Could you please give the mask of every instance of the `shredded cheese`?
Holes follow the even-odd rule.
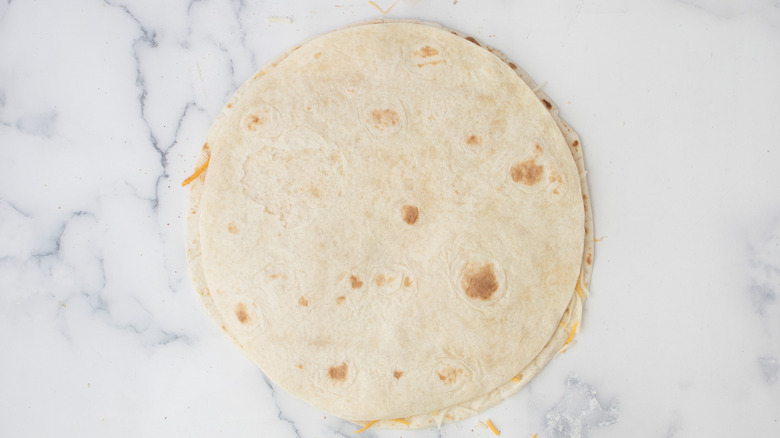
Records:
[[[578,276],[577,282],[576,285],[576,290],[581,299],[584,300],[585,298],[585,296],[580,284],[581,280],[581,272]]]
[[[410,425],[411,423],[408,421],[401,418],[395,418],[397,419],[392,419],[392,421],[398,422],[406,425]]]
[[[208,157],[206,161],[189,177],[182,182],[182,187],[186,186],[199,176],[201,173],[205,171],[208,166],[210,161],[210,157]]]
[[[377,4],[372,1],[368,1],[369,5],[370,4],[379,10],[382,15],[385,15],[389,13],[393,8],[399,0],[397,0],[386,10],[382,10]]]
[[[494,426],[490,419],[488,419],[487,418],[486,423],[491,430],[496,436],[500,435],[500,431]]]
[[[577,330],[577,322],[575,322],[572,327],[572,329],[569,335],[569,336],[564,344],[564,346],[569,344],[572,340]]]
[[[354,431],[354,433],[359,433],[363,432],[375,424],[378,420],[374,420],[369,422],[361,429]]]

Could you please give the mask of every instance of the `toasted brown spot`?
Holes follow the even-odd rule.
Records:
[[[384,130],[400,123],[400,116],[394,111],[390,109],[386,109],[382,110],[374,110],[372,113],[372,120],[376,129]]]
[[[542,102],[547,109],[550,110],[552,108],[552,104],[548,101],[546,99],[542,99]]]
[[[525,161],[516,163],[510,168],[512,180],[517,183],[522,183],[529,186],[537,184],[542,178],[544,167],[535,163],[535,159],[530,159]]]
[[[303,369],[303,365],[302,364],[298,364],[295,366],[299,369]]]
[[[348,371],[348,367],[346,363],[342,363],[337,366],[333,366],[329,368],[329,377],[334,380],[341,381],[347,380],[346,379]]]
[[[299,297],[298,304],[304,307],[307,307],[308,305],[308,301],[304,296],[300,296],[302,297]]]
[[[247,127],[250,131],[254,131],[258,128],[256,127],[264,123],[264,120],[254,114],[250,114],[247,119]]]
[[[376,285],[380,287],[384,285],[384,284],[391,283],[394,279],[394,277],[387,277],[383,274],[380,274],[375,277],[375,281]]]
[[[351,274],[350,279],[351,287],[354,289],[360,288],[362,287],[364,283],[356,276]]]
[[[535,151],[535,155],[539,156],[540,155],[544,152],[539,144],[535,144],[535,148],[534,146]]]
[[[394,378],[399,379],[403,376],[404,372],[403,371],[395,370],[393,373]]]
[[[419,217],[419,210],[417,206],[411,205],[404,205],[402,208],[402,218],[407,224],[412,225],[416,223]]]
[[[323,52],[317,52],[314,54],[314,58],[317,59],[321,57],[322,53]]]
[[[487,263],[482,265],[478,265],[474,263],[468,263],[464,268],[461,277],[461,286],[468,297],[475,299],[487,300],[491,297],[493,293],[497,291],[499,286],[491,263]]]
[[[592,254],[588,254],[586,261],[588,265],[592,264]]]
[[[419,63],[418,62],[417,67],[420,68],[426,65],[436,65],[442,63],[446,62],[445,61],[440,59],[440,60],[433,61],[424,63]]]
[[[404,277],[403,282],[403,286],[408,288],[409,287],[412,285],[412,280],[408,277]]]
[[[238,234],[239,231],[235,223],[231,222],[228,225],[227,229],[229,233],[234,234]]]
[[[579,146],[579,142],[578,140],[574,140],[572,144],[574,147],[578,147]]]
[[[549,182],[553,182],[563,183],[562,176],[556,172],[553,171],[548,178]]]
[[[239,303],[236,305],[234,310],[237,318],[242,324],[247,322],[249,318],[249,317],[246,306],[244,303]]]
[[[447,384],[454,384],[457,380],[458,376],[463,373],[463,369],[455,368],[451,367],[447,367],[438,372],[437,370],[437,375],[441,381]]]
[[[465,38],[466,40],[471,42],[479,46],[480,45],[477,41],[477,40],[470,36]]]
[[[467,138],[466,143],[467,144],[471,146],[478,146],[482,145],[482,138],[476,134],[472,134]]]
[[[233,104],[232,103],[228,103],[226,106],[228,107],[226,108],[232,108],[233,106]]]
[[[518,380],[522,380],[523,378],[523,374],[521,373],[516,376],[516,377]]]
[[[515,70],[517,69],[517,65],[511,62],[508,63],[508,64],[510,68],[513,68],[511,69]]]
[[[424,46],[419,50],[415,51],[415,55],[419,56],[424,58],[434,56],[438,54],[439,54],[438,50],[432,47],[428,46]]]
[[[340,296],[336,298],[337,305],[338,304],[342,304],[345,300],[346,299],[345,296]]]

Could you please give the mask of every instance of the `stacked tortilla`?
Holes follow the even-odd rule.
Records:
[[[487,408],[518,390],[570,341],[577,328],[591,270],[593,247],[592,222],[581,150],[576,134],[557,117],[557,110],[516,65],[472,39],[432,24],[394,21],[358,25],[320,36],[285,54],[249,79],[227,104],[210,130],[198,164],[207,169],[191,183],[187,257],[194,284],[207,314],[274,382],[298,397],[327,412],[360,423],[378,420],[377,427],[413,428],[461,419]]]

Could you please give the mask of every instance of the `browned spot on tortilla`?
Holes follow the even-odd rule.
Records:
[[[403,282],[403,286],[408,288],[409,287],[412,285],[412,280],[408,277],[404,277]]]
[[[477,40],[470,36],[465,38],[466,40],[471,42],[479,46],[480,45],[477,41]]]
[[[317,52],[314,54],[314,58],[317,59],[321,57],[322,53],[323,52]]]
[[[268,278],[273,279],[277,279],[281,278],[286,280],[287,279],[288,279],[287,275],[282,273],[283,274],[276,273],[274,274],[270,274],[268,277]]]
[[[424,63],[419,63],[418,62],[417,67],[420,68],[426,65],[435,65],[446,62],[443,60],[435,60],[437,61],[433,61]]]
[[[303,365],[302,364],[298,364],[295,366],[299,369],[303,369]]]
[[[372,120],[376,129],[384,130],[393,126],[397,125],[400,121],[400,116],[394,111],[390,109],[386,109],[382,110],[372,110]]]
[[[261,118],[258,116],[254,114],[250,114],[247,119],[247,127],[250,131],[254,131],[256,130],[258,126],[262,125],[265,121]]]
[[[574,147],[578,147],[579,146],[579,142],[578,140],[574,140],[572,144]]]
[[[346,379],[348,371],[348,367],[347,364],[342,362],[339,366],[333,366],[329,368],[329,377],[334,380],[341,381],[347,380]]]
[[[544,152],[539,144],[535,144],[535,155],[538,156],[542,154]]]
[[[454,384],[457,380],[458,376],[463,373],[463,369],[455,368],[451,367],[447,367],[437,372],[439,379],[446,384]]]
[[[414,52],[414,54],[420,57],[426,58],[429,57],[439,54],[438,50],[432,47],[429,46],[425,46],[420,49]]]
[[[345,300],[346,299],[345,296],[340,296],[336,298],[337,305],[338,304],[342,304]]]
[[[588,265],[592,264],[592,254],[588,254],[586,261]]]
[[[224,326],[223,324],[221,328],[225,331],[227,331],[225,324]]]
[[[551,172],[549,177],[548,178],[549,181],[551,182],[555,182],[562,183],[562,176],[556,172],[554,171],[552,172]]]
[[[403,371],[395,370],[393,373],[394,378],[399,379],[403,376],[404,372]]]
[[[351,274],[350,279],[351,286],[354,290],[355,289],[362,287],[364,283],[356,276]]]
[[[304,296],[300,296],[298,302],[299,305],[306,307],[308,306],[308,301]]]
[[[552,108],[552,104],[548,101],[546,99],[542,99],[542,102],[547,109],[550,110]]]
[[[516,376],[516,377],[518,380],[522,380],[523,378],[523,374],[521,373]]]
[[[582,194],[582,199],[585,200],[587,199],[587,195],[586,194]]]
[[[559,188],[557,187],[556,187],[553,192],[555,194],[559,194],[560,192]]]
[[[239,231],[235,223],[231,222],[230,222],[227,227],[228,232],[232,234],[238,234]]]
[[[404,205],[402,208],[402,218],[407,224],[412,225],[416,223],[419,217],[419,210],[417,206],[411,205]]]
[[[498,290],[498,284],[492,264],[488,263],[480,265],[473,263],[467,263],[463,269],[461,276],[461,286],[468,297],[475,299],[486,300],[490,298],[494,292]]]
[[[321,197],[321,193],[318,187],[312,187],[310,190],[311,193],[314,197],[319,198]]]
[[[236,305],[234,310],[237,318],[242,324],[247,322],[249,318],[249,317],[246,306],[244,303],[239,303]]]
[[[535,159],[529,159],[525,161],[516,163],[510,168],[512,180],[517,183],[522,183],[528,186],[536,185],[542,178],[544,167],[535,163]]]
[[[226,106],[228,107],[226,108],[232,108],[233,106],[233,104],[232,103],[228,103]]]
[[[478,146],[482,145],[482,138],[476,134],[472,134],[467,138],[466,143],[467,144],[471,146]]]
[[[508,63],[508,64],[510,68],[513,68],[511,69],[515,70],[517,69],[517,65],[511,62]]]
[[[383,275],[385,274],[380,274],[375,277],[375,281],[376,285],[380,287],[384,285],[384,284],[391,283],[394,279],[394,277],[388,276]]]

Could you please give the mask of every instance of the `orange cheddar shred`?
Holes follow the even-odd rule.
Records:
[[[210,157],[208,157],[206,161],[189,177],[182,182],[182,187],[186,186],[187,185],[197,178],[200,174],[204,172],[208,166],[210,161]]]
[[[489,419],[485,421],[487,422],[486,423],[491,430],[496,436],[500,435],[500,431],[494,426],[490,419]]]
[[[369,422],[361,429],[354,431],[354,433],[360,433],[365,431],[375,424],[378,420],[374,420]]]

